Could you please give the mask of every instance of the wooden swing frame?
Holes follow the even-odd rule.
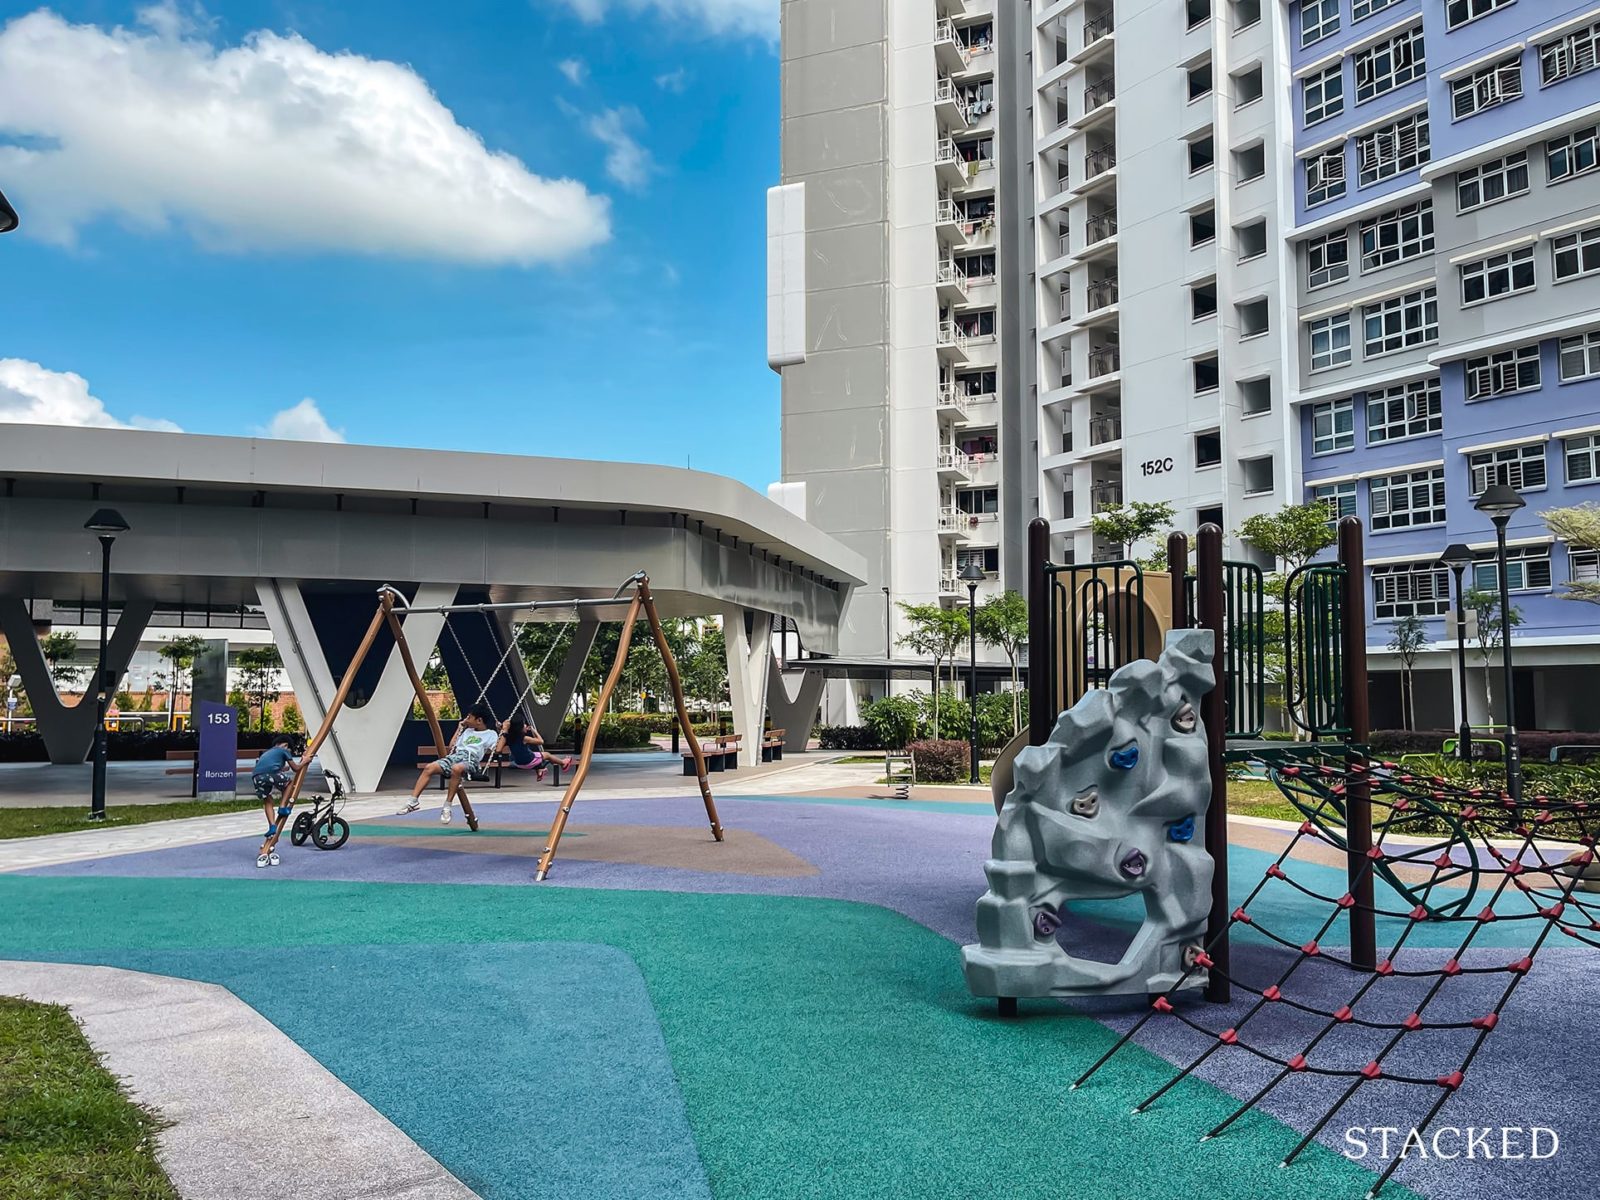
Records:
[[[580,753],[579,765],[569,781],[537,867],[535,881],[546,880],[574,804],[590,770],[601,719],[623,672],[635,625],[642,615],[648,621],[669,681],[677,717],[690,745],[701,795],[714,841],[723,842],[724,836],[709,783],[705,757],[690,720],[677,664],[666,639],[645,572],[630,577],[612,598],[496,604],[451,605],[413,609],[392,586],[379,589],[379,607],[347,668],[319,728],[304,749],[299,765],[279,805],[276,822],[263,845],[263,854],[274,848],[288,824],[311,761],[331,733],[334,722],[345,705],[356,676],[383,628],[389,630],[441,758],[448,752],[448,744],[405,637],[402,616],[409,614],[443,614],[447,620],[453,612],[527,611],[548,608],[569,610],[627,605],[617,652],[591,713]],[[464,783],[456,789],[464,812],[475,829],[476,821]]]

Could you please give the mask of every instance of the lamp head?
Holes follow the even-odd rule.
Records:
[[[1442,552],[1438,561],[1439,565],[1447,567],[1459,573],[1464,570],[1474,562],[1474,556],[1472,552],[1465,544],[1455,543],[1450,545]]]
[[[974,561],[970,558],[957,577],[963,582],[972,586],[985,581],[987,577],[983,569]]]
[[[128,531],[130,527],[123,517],[114,509],[104,508],[95,512],[85,523],[84,528],[101,536],[111,536]]]
[[[1504,525],[1514,513],[1526,506],[1526,502],[1512,487],[1504,483],[1497,483],[1492,485],[1479,497],[1474,506],[1478,511],[1488,516],[1497,525]]]
[[[6,233],[15,230],[19,224],[18,215],[2,193],[0,193],[0,233]]]

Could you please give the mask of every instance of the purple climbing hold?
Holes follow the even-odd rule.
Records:
[[[1145,873],[1147,866],[1147,860],[1142,851],[1135,849],[1128,854],[1119,865],[1119,869],[1130,878],[1139,878]]]
[[[1035,936],[1039,938],[1052,938],[1063,922],[1060,916],[1055,910],[1050,908],[1041,908],[1034,913],[1033,925]]]

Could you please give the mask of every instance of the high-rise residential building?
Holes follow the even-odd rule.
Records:
[[[1552,542],[1538,512],[1588,499],[1600,465],[1600,8],[1557,0],[1042,0],[999,5],[784,0],[784,184],[774,195],[775,263],[774,362],[784,370],[785,478],[808,484],[810,517],[884,565],[883,583],[921,598],[972,552],[1020,587],[1025,522],[1045,516],[1060,560],[1118,557],[1123,548],[1096,544],[1089,519],[1108,505],[1140,500],[1172,503],[1179,528],[1222,524],[1232,557],[1262,557],[1230,535],[1250,516],[1311,499],[1367,524],[1369,630],[1379,724],[1401,722],[1395,657],[1385,650],[1401,617],[1423,618],[1429,642],[1417,661],[1417,723],[1453,726],[1459,679],[1444,625],[1451,575],[1436,563],[1447,543],[1472,548],[1468,586],[1497,585],[1492,526],[1472,505],[1491,481],[1511,482],[1529,503],[1510,525],[1519,725],[1600,728],[1600,694],[1571,684],[1600,661],[1600,611],[1559,598],[1564,580],[1600,578],[1593,555]],[[962,478],[951,466],[972,429],[1000,454],[995,476]],[[1470,649],[1469,716],[1487,720],[1485,658],[1475,641]],[[844,226],[873,225],[870,254],[840,254]],[[960,89],[981,76],[993,109],[974,122]],[[882,630],[881,607],[857,648]]]

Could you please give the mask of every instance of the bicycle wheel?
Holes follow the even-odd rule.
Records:
[[[311,812],[301,812],[295,819],[291,828],[291,841],[294,846],[303,846],[313,832],[313,817]]]
[[[350,826],[343,817],[334,816],[314,827],[312,836],[315,846],[320,850],[335,850],[343,846],[350,836]]]

